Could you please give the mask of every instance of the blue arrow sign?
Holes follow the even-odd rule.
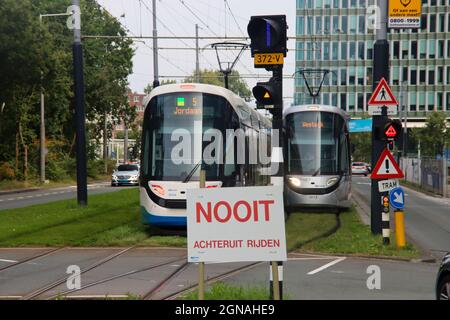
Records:
[[[391,206],[397,209],[403,209],[405,206],[405,197],[403,189],[400,187],[399,187],[392,189],[389,194],[390,202]]]

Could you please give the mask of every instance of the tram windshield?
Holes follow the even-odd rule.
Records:
[[[293,113],[286,116],[286,123],[288,138],[287,155],[288,159],[287,174],[310,175],[314,176],[321,175],[340,175],[348,172],[349,163],[348,142],[348,137],[345,132],[345,123],[343,118],[338,114],[327,112],[311,111],[303,112]]]
[[[211,128],[218,129],[225,137],[225,130],[238,125],[238,119],[231,106],[225,98],[210,94],[181,92],[160,95],[153,98],[150,102],[145,112],[143,133],[144,137],[143,142],[143,175],[148,178],[154,180],[184,181],[185,182],[199,180],[202,151],[211,141],[202,142],[202,133]],[[206,178],[213,179],[224,175],[231,175],[235,169],[233,164],[226,165],[214,163],[202,166],[206,171]]]

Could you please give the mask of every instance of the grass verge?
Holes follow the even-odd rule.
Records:
[[[393,257],[414,258],[419,257],[419,252],[413,245],[408,244],[402,249],[397,248],[395,242],[395,235],[391,230],[391,244],[387,246],[382,244],[382,236],[373,236],[369,227],[361,222],[355,208],[352,208],[348,211],[340,214],[341,227],[334,233],[325,237],[320,237],[320,234],[333,227],[335,223],[335,215],[330,213],[308,214],[291,214],[287,223],[287,241],[288,247],[292,250],[336,254],[345,254],[368,255]]]
[[[222,282],[216,282],[210,286],[208,290],[205,291],[205,300],[269,300],[269,292],[263,287],[250,287],[236,286],[232,285]],[[188,293],[180,298],[182,300],[198,300],[198,294],[197,290],[192,292]]]
[[[38,246],[122,246],[135,245],[158,246],[186,246],[186,240],[185,236],[178,236],[175,231],[168,235],[164,230],[148,228],[141,223],[139,203],[139,194],[136,187],[115,192],[90,196],[88,207],[79,207],[75,199],[54,202],[22,208],[0,211],[0,247]]]

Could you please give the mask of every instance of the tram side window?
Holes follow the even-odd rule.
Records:
[[[349,174],[349,154],[348,141],[348,137],[349,136],[344,133],[341,134],[340,149],[340,170],[341,170],[343,174]]]

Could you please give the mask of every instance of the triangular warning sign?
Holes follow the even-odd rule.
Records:
[[[267,99],[271,98],[270,97],[270,95],[268,91],[266,91],[265,95],[264,93],[264,98]]]
[[[392,126],[389,126],[385,133],[386,137],[391,138],[396,136],[397,135],[397,131],[395,130],[394,126],[390,125]]]
[[[368,103],[369,106],[385,106],[398,105],[398,102],[389,86],[385,79],[386,78],[382,78],[377,86],[370,99]]]
[[[400,168],[391,154],[387,148],[385,148],[382,153],[371,175],[371,179],[390,179],[403,178],[404,175]]]

